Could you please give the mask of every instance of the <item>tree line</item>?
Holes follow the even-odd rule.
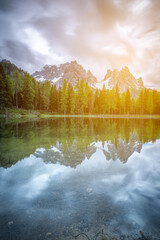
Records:
[[[106,89],[104,85],[102,89],[92,89],[83,79],[77,83],[74,88],[70,82],[69,83],[64,79],[63,85],[57,89],[55,85],[51,85],[50,81],[46,80],[43,82],[38,82],[28,73],[21,75],[18,70],[14,71],[11,77],[9,75],[5,75],[2,65],[0,64],[0,108],[6,108],[14,106],[17,108],[40,110],[47,112],[62,114],[160,114],[160,95],[156,90],[146,89],[141,90],[137,99],[132,98],[129,89],[121,94],[119,93],[118,83],[112,90]]]

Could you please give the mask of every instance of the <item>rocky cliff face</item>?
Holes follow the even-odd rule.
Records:
[[[86,70],[80,65],[75,61],[71,61],[73,62],[68,62],[64,64],[58,65],[45,65],[41,71],[36,71],[33,75],[34,78],[38,81],[43,81],[47,79],[54,85],[56,85],[57,88],[61,86],[62,86],[64,80],[65,78],[68,83],[70,82],[74,87],[77,83],[77,82],[83,79],[84,79],[84,82],[87,82],[91,87],[95,87],[97,80],[90,71],[86,72]]]
[[[86,70],[80,65],[75,61],[72,61],[72,62],[59,65],[45,65],[41,71],[36,71],[33,75],[34,78],[38,81],[43,81],[47,79],[54,85],[58,88],[63,84],[64,78],[69,84],[69,82],[74,86],[76,85],[79,80],[84,79],[84,82],[87,82],[89,86],[93,88],[97,88],[102,89],[104,84],[107,89],[111,89],[116,87],[116,84],[118,84],[120,94],[129,89],[132,97],[137,97],[140,91],[144,88],[142,78],[137,79],[132,75],[127,67],[122,68],[120,71],[116,70],[116,69],[112,71],[111,70],[107,70],[107,72],[102,81],[98,82],[97,81],[96,76],[95,78],[91,72],[91,71],[86,72]]]
[[[96,87],[102,89],[104,84],[107,89],[111,89],[116,87],[116,84],[118,84],[119,89],[120,93],[122,93],[128,89],[130,90],[132,96],[135,97],[139,94],[139,93],[144,87],[143,83],[142,78],[140,78],[136,79],[130,72],[128,68],[129,67],[124,67],[119,71],[115,69],[116,70],[110,71],[112,70],[107,70],[107,72],[102,81],[96,84]]]
[[[47,79],[54,85],[58,88],[62,86],[65,78],[68,83],[70,82],[74,87],[76,85],[78,81],[84,79],[84,82],[88,83],[88,85],[94,89],[99,88],[97,89],[102,89],[104,84],[107,89],[111,89],[116,87],[116,84],[118,84],[120,94],[129,89],[132,97],[136,97],[140,94],[139,93],[144,87],[143,83],[142,78],[137,78],[137,79],[132,75],[127,67],[122,68],[120,71],[116,70],[116,69],[112,71],[111,70],[107,70],[107,72],[104,77],[102,81],[98,82],[97,81],[96,77],[92,74],[90,70],[86,71],[82,66],[75,61],[71,61],[73,62],[68,62],[63,64],[57,65],[45,65],[41,71],[36,71],[32,76],[38,81],[44,81]],[[9,61],[5,59],[0,62],[1,63],[3,67],[6,75],[10,75],[11,76],[15,70],[19,71],[21,75],[24,75],[26,72],[16,66]]]

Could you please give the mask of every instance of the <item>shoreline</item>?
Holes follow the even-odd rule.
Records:
[[[142,115],[134,116],[121,116],[115,115],[117,116],[112,115],[104,116],[86,115],[44,115],[38,116],[34,115],[36,116],[19,117],[15,118],[10,118],[0,117],[0,123],[6,123],[4,124],[15,123],[22,123],[35,121],[39,121],[43,119],[63,119],[61,118],[67,119],[71,118],[75,119],[82,118],[101,119],[126,119],[128,120],[133,119],[137,119],[156,120],[160,120],[160,115],[156,116],[146,116],[148,115],[140,116]]]
[[[49,118],[89,118],[112,119],[160,119],[160,115],[138,114],[72,114],[74,115],[66,114],[61,114],[38,111],[34,110],[18,109],[9,109],[9,108],[6,110],[0,110],[0,122],[4,122],[5,121],[6,123],[15,122],[24,122],[28,121],[44,119]]]

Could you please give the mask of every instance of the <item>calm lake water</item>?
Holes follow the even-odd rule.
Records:
[[[111,239],[114,235],[115,239],[160,239],[160,120],[118,119],[95,119],[89,118],[63,119],[59,118],[26,123],[8,124],[1,123],[0,134],[0,239],[4,240],[43,239],[61,239],[68,240],[81,233],[85,233],[87,236],[81,234],[76,239],[94,239]]]

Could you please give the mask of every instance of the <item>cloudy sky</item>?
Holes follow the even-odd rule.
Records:
[[[46,64],[59,64],[68,61],[77,60],[83,67],[92,71],[99,80],[103,78],[107,70],[116,68],[119,69],[124,66],[128,66],[131,72],[137,77],[142,76],[145,86],[152,87],[160,90],[160,0],[26,0],[0,0],[0,59],[8,59],[18,66],[31,73],[42,68]]]

